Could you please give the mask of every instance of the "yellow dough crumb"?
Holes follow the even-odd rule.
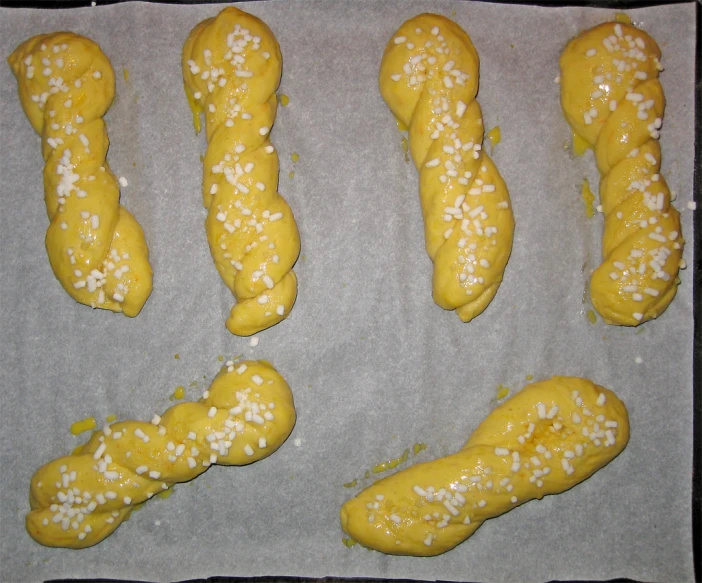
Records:
[[[344,504],[340,512],[341,527],[348,536],[363,546],[389,554],[423,556],[433,556],[448,551],[471,536],[484,521],[502,514],[528,501],[567,490],[589,477],[617,456],[625,447],[629,438],[629,423],[627,409],[614,393],[586,379],[571,377],[555,377],[529,385],[493,410],[476,429],[461,450],[454,454],[428,462],[417,464],[377,482]]]
[[[162,499],[168,499],[174,492],[176,487],[172,487],[167,490],[164,490],[155,495],[159,498]]]
[[[631,26],[632,22],[629,16],[625,13],[620,12],[615,14],[615,20],[620,23],[630,24]]]
[[[180,400],[184,398],[185,394],[185,387],[181,385],[181,386],[176,387],[176,388],[174,392],[169,399],[174,400]]]
[[[573,132],[572,137],[572,150],[574,155],[579,156],[583,155],[592,148],[591,144],[579,135]]]
[[[493,148],[501,142],[501,131],[499,126],[496,126],[487,132],[486,136],[490,142],[492,147]]]
[[[127,82],[129,81],[129,72],[127,68],[124,68],[123,71],[123,77],[126,83]]]
[[[585,209],[587,217],[592,218],[595,214],[595,206],[594,208],[595,197],[590,188],[588,179],[584,179],[583,184],[581,190],[582,197],[585,204]]]
[[[510,391],[509,387],[504,386],[501,384],[497,386],[496,400],[500,400],[504,398],[508,395]]]
[[[415,456],[419,454],[419,453],[427,448],[427,445],[423,443],[415,443],[413,447],[413,455]]]
[[[381,473],[389,470],[394,468],[403,463],[409,458],[409,449],[406,449],[400,457],[396,458],[386,461],[380,463],[374,466],[371,470],[373,474]]]
[[[591,309],[587,311],[587,317],[588,321],[592,324],[596,324],[597,318],[595,312]]]
[[[77,435],[94,429],[97,425],[96,419],[93,417],[89,417],[72,423],[70,427],[70,431],[73,435]]]
[[[109,423],[114,421],[117,419],[117,415],[115,414],[111,414],[107,416],[106,415],[105,421]]]
[[[382,59],[379,75],[380,94],[399,123],[398,128],[408,128],[408,151],[419,173],[420,200],[423,213],[426,250],[433,263],[433,300],[442,309],[454,310],[462,321],[468,322],[484,311],[497,293],[512,248],[514,221],[507,187],[494,164],[483,148],[484,129],[481,110],[476,100],[479,75],[479,59],[470,38],[456,23],[440,15],[422,14],[405,22],[389,40]]]
[[[410,162],[409,155],[409,141],[407,137],[403,136],[401,138],[401,147],[405,158],[405,162],[408,163]]]
[[[288,105],[290,101],[289,96],[285,94],[281,94],[279,98],[280,105],[284,107]]]
[[[294,152],[291,155],[291,161],[294,163],[298,162],[300,157],[298,153]]]
[[[106,158],[109,142],[103,117],[113,101],[115,90],[115,75],[111,63],[98,45],[89,39],[69,32],[58,32],[33,37],[17,47],[8,60],[18,84],[20,102],[34,130],[40,135],[44,168],[45,202],[50,223],[45,238],[45,245],[52,270],[64,289],[76,302],[95,308],[104,309],[134,317],[140,312],[152,290],[152,273],[144,233],[136,220],[120,203],[120,184],[127,185],[123,178],[118,181],[109,168]]]

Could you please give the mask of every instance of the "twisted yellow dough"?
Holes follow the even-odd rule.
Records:
[[[285,380],[267,362],[234,362],[229,361],[197,403],[178,403],[161,416],[155,415],[151,422],[127,421],[114,423],[96,432],[78,452],[52,461],[40,468],[32,477],[30,493],[31,510],[26,518],[27,532],[40,544],[56,547],[84,548],[97,544],[114,531],[129,515],[135,506],[179,482],[189,481],[204,472],[211,464],[246,465],[268,456],[281,446],[292,431],[296,417],[292,394]]]
[[[628,24],[609,22],[585,31],[570,41],[560,57],[562,109],[574,132],[594,147],[596,162],[601,175],[600,196],[605,223],[602,245],[603,263],[592,273],[590,293],[593,306],[608,323],[633,326],[657,317],[665,310],[676,294],[684,241],[681,232],[679,212],[670,204],[670,192],[661,172],[661,150],[658,140],[665,104],[664,94],[658,78],[661,53],[656,43],[648,34]]]
[[[110,62],[97,44],[87,38],[67,32],[35,36],[21,44],[7,59],[17,79],[21,104],[33,128],[41,135],[44,166],[45,201],[50,222],[45,240],[50,263],[56,277],[69,295],[79,303],[136,317],[152,291],[152,273],[143,231],[135,219],[119,202],[119,186],[106,161],[109,143],[103,118],[114,97],[114,73]]]
[[[528,386],[491,412],[472,434],[466,444],[458,453],[426,463],[419,464],[377,482],[343,505],[341,512],[341,527],[353,538],[365,546],[387,553],[422,556],[437,555],[451,549],[472,535],[483,522],[530,500],[565,491],[587,478],[614,458],[624,449],[629,437],[628,415],[625,406],[612,392],[585,379],[572,377],[555,377]]]
[[[182,56],[182,68],[187,98],[193,111],[196,129],[199,133],[200,113],[204,112],[208,146],[204,161],[203,201],[208,213],[205,225],[211,253],[219,274],[237,299],[225,325],[234,335],[247,336],[274,325],[287,317],[296,299],[297,281],[292,269],[300,252],[300,239],[292,210],[277,192],[279,167],[277,154],[268,137],[276,116],[277,104],[275,92],[281,79],[282,58],[278,44],[272,32],[260,19],[229,6],[216,17],[203,21],[193,29],[185,43]]]
[[[475,99],[478,89],[479,59],[469,37],[457,24],[439,15],[422,14],[405,22],[387,44],[380,68],[379,85],[381,94],[396,118],[409,128],[409,147],[414,162],[419,171],[420,195],[424,219],[426,250],[434,263],[433,280],[433,297],[437,305],[448,310],[454,310],[462,321],[467,322],[483,312],[497,292],[512,248],[514,222],[507,188],[492,160],[482,149],[484,131],[480,107]]]

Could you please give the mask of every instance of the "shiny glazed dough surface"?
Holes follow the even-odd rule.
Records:
[[[344,504],[340,513],[342,527],[347,534],[364,546],[389,554],[432,556],[448,551],[468,538],[488,519],[502,514],[523,503],[568,490],[590,476],[617,456],[625,447],[629,438],[629,422],[626,408],[613,392],[586,379],[571,377],[554,377],[528,386],[492,411],[476,429],[458,453],[416,465],[377,482]]]
[[[68,294],[79,303],[136,317],[152,291],[152,274],[144,233],[136,220],[119,202],[119,186],[106,161],[109,142],[103,117],[114,98],[114,72],[109,60],[96,43],[85,37],[68,32],[59,32],[34,37],[21,44],[7,59],[17,80],[21,104],[32,126],[41,137],[44,172],[45,201],[50,222],[45,239],[46,248],[54,274]]]
[[[436,14],[422,14],[405,22],[388,42],[380,67],[379,82],[381,94],[396,118],[409,130],[409,151],[419,172],[420,197],[424,221],[426,250],[433,262],[433,296],[436,304],[447,310],[454,310],[462,321],[468,322],[484,311],[498,291],[512,247],[514,222],[508,190],[492,160],[482,148],[484,130],[480,106],[476,100],[479,76],[479,57],[468,35],[451,20]]]
[[[112,533],[127,518],[134,508],[179,482],[189,481],[206,471],[210,465],[246,465],[267,457],[279,448],[291,433],[296,420],[292,394],[283,377],[270,365],[262,361],[227,362],[198,402],[179,403],[148,421],[122,421],[106,425],[102,430],[94,432],[88,442],[71,455],[55,459],[38,469],[31,479],[30,496],[31,511],[26,515],[26,528],[31,537],[45,546],[83,548],[97,544]]]
[[[560,58],[561,105],[566,118],[575,133],[593,147],[600,176],[600,197],[604,221],[602,245],[603,263],[593,272],[590,284],[590,296],[594,307],[607,322],[620,325],[635,326],[660,316],[676,295],[684,243],[681,230],[679,213],[671,204],[671,193],[661,171],[662,155],[659,140],[665,104],[663,90],[658,78],[661,66],[661,52],[654,39],[642,30],[626,23],[608,22],[582,32],[568,43]]]
[[[288,316],[297,296],[297,278],[292,270],[300,251],[300,238],[291,208],[277,191],[279,168],[278,155],[268,136],[276,116],[277,106],[276,91],[281,80],[282,58],[276,38],[261,20],[236,8],[231,7],[197,25],[188,36],[183,49],[182,68],[186,94],[193,113],[196,130],[200,130],[200,114],[204,113],[208,147],[204,159],[203,182],[203,202],[208,211],[205,225],[211,253],[219,274],[237,300],[225,325],[232,334],[247,336],[277,324]]]

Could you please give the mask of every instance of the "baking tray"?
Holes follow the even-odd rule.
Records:
[[[50,300],[62,305],[66,313],[64,324],[39,322],[37,317],[30,318],[30,323],[14,326],[16,321],[8,317],[7,307],[13,298],[17,298],[17,290],[4,288],[1,301],[4,349],[9,346],[10,350],[5,352],[3,371],[9,372],[12,379],[18,365],[27,366],[27,362],[21,358],[12,362],[10,358],[25,343],[30,344],[38,332],[42,341],[36,343],[36,357],[45,357],[50,364],[61,363],[60,352],[65,360],[80,355],[80,352],[93,343],[106,349],[109,348],[105,330],[99,328],[126,330],[126,338],[134,338],[134,347],[129,355],[137,363],[130,375],[114,368],[108,370],[115,375],[99,374],[96,380],[90,363],[76,359],[77,363],[63,372],[64,374],[37,373],[38,364],[22,371],[19,382],[5,388],[6,398],[2,401],[2,419],[11,430],[15,415],[11,412],[16,405],[25,405],[30,395],[43,396],[47,391],[33,392],[32,382],[46,382],[49,387],[62,386],[49,392],[54,395],[50,404],[56,405],[61,392],[72,386],[71,395],[64,400],[69,402],[60,406],[60,413],[55,413],[36,443],[24,449],[32,452],[32,457],[20,463],[10,454],[2,458],[6,468],[10,461],[17,471],[12,472],[13,478],[3,471],[3,489],[6,492],[9,483],[12,486],[28,483],[28,475],[42,463],[66,452],[85,438],[74,438],[66,430],[69,423],[88,413],[97,416],[117,412],[120,407],[120,418],[146,418],[152,411],[169,405],[167,397],[176,384],[183,384],[187,378],[186,386],[198,380],[198,385],[187,396],[195,399],[219,366],[216,356],[243,354],[246,357],[269,358],[291,381],[301,415],[294,437],[301,439],[301,447],[297,449],[290,442],[275,456],[249,469],[257,472],[254,478],[245,476],[241,478],[246,484],[248,480],[275,479],[289,470],[292,482],[307,473],[315,476],[314,457],[319,456],[324,460],[334,448],[320,448],[315,452],[315,438],[308,428],[314,424],[309,415],[316,410],[310,403],[320,386],[316,386],[320,379],[303,372],[303,367],[293,363],[300,360],[300,337],[305,343],[311,338],[305,334],[300,335],[301,327],[286,333],[284,326],[300,326],[303,318],[324,318],[324,312],[318,307],[307,309],[299,302],[289,322],[261,334],[261,348],[251,349],[246,342],[234,338],[222,332],[223,317],[231,302],[211,268],[202,231],[198,234],[205,211],[198,208],[199,193],[197,186],[201,169],[195,154],[204,151],[204,138],[186,135],[190,155],[178,168],[187,168],[187,173],[193,173],[195,178],[185,180],[189,192],[179,192],[178,202],[187,206],[187,212],[177,213],[176,229],[182,229],[176,235],[147,229],[147,238],[151,245],[153,258],[162,262],[155,279],[155,290],[150,302],[157,303],[157,294],[164,296],[184,313],[180,321],[171,322],[153,332],[153,318],[141,325],[136,324],[142,316],[133,322],[121,322],[118,316],[91,314],[89,310],[73,304],[63,293],[52,278],[43,252],[43,235],[37,236],[32,248],[36,257],[32,260],[31,267],[41,273],[41,292],[21,296],[24,307],[42,303],[42,294],[50,296]],[[118,536],[117,533],[95,549],[101,556],[111,552],[117,557],[114,570],[90,569],[92,557],[79,561],[78,557],[92,552],[48,551],[46,549],[34,552],[37,546],[28,539],[20,542],[16,548],[2,536],[2,570],[9,564],[15,569],[18,561],[10,556],[32,549],[25,562],[26,570],[20,579],[31,579],[38,555],[51,568],[44,578],[124,576],[120,558],[124,563],[131,563],[126,570],[130,580],[143,577],[140,573],[148,573],[148,580],[162,580],[164,577],[152,566],[141,571],[138,551],[133,553],[133,545],[112,550],[124,540],[135,538],[129,530],[138,529],[141,536],[147,535],[148,545],[162,537],[169,542],[172,533],[167,531],[187,523],[176,521],[181,514],[178,507],[202,503],[202,500],[213,496],[212,488],[218,491],[230,478],[236,487],[237,468],[217,468],[216,477],[214,469],[191,484],[177,487],[172,500],[153,503],[154,509],[147,506],[143,512],[151,514],[148,518],[137,515],[118,530],[120,541],[113,541]],[[369,483],[362,473],[375,463],[399,455],[408,446],[420,441],[427,441],[428,449],[418,455],[415,461],[422,461],[455,450],[494,403],[495,386],[502,383],[510,385],[513,391],[526,383],[524,374],[541,372],[546,376],[564,371],[540,368],[535,364],[528,370],[516,366],[503,369],[496,374],[469,379],[471,397],[467,402],[473,410],[456,415],[451,407],[453,428],[443,434],[436,435],[431,423],[436,419],[412,419],[412,423],[399,422],[394,425],[388,421],[388,439],[379,444],[375,438],[360,439],[356,454],[342,479],[329,480],[326,486],[334,491],[333,499],[343,501],[354,493],[353,489],[344,489],[342,481],[358,479],[359,485]],[[304,124],[293,119],[296,115],[306,115],[301,106],[302,94],[297,85],[303,60],[290,55],[284,50],[292,35],[281,26],[274,26],[265,16],[277,35],[284,51],[284,76],[281,92],[290,91],[291,107],[280,109],[272,140],[281,153],[281,192],[293,204],[303,236],[303,255],[297,269],[301,275],[301,302],[306,288],[303,274],[308,276],[308,283],[317,275],[308,262],[315,249],[313,237],[306,245],[306,231],[315,237],[319,234],[314,223],[321,217],[306,198],[314,199],[316,203],[322,200],[320,194],[344,199],[353,194],[353,187],[362,181],[339,188],[337,181],[324,180],[314,173],[310,165],[296,164],[282,158],[293,150],[300,150],[302,162],[306,161],[302,145],[294,132],[305,132]],[[131,152],[129,144],[120,143],[123,128],[115,127],[115,124],[135,123],[129,119],[135,116],[141,122],[145,120],[148,133],[155,134],[160,129],[147,121],[149,103],[148,92],[139,91],[139,61],[121,62],[108,53],[118,74],[117,100],[108,114],[108,130],[113,141],[108,159],[115,170],[130,177],[130,187],[123,191],[123,202],[145,223],[154,222],[154,206],[144,201],[148,196],[172,196],[175,193],[161,192],[156,188],[158,175],[166,168],[159,161],[147,162],[154,155],[139,149],[139,143]],[[458,20],[470,33],[481,56],[481,90],[477,98],[483,107],[486,125],[500,125],[509,137],[509,121],[505,121],[499,99],[491,99],[500,75],[490,63],[499,64],[499,58],[487,52],[480,33],[474,30],[473,20],[461,20],[465,15],[461,8],[452,13],[456,3],[414,3],[434,9]],[[442,569],[442,564],[430,558],[431,568],[418,568],[416,573],[411,572],[416,564],[421,564],[421,559],[401,559],[404,565],[394,559],[382,559],[381,574],[384,578],[408,577],[430,579],[450,578],[454,580],[506,580],[496,571],[492,574],[476,576],[480,571],[473,561],[485,560],[480,548],[463,549],[473,544],[478,534],[454,552],[461,553],[461,559],[471,566],[464,571],[466,574],[458,577],[453,573],[449,578]],[[416,285],[423,290],[411,304],[419,313],[428,313],[446,328],[449,341],[498,328],[493,340],[503,345],[506,337],[498,332],[503,331],[493,311],[504,308],[492,307],[472,324],[460,325],[450,313],[443,313],[431,303],[425,286]],[[45,226],[40,193],[42,188],[37,136],[33,136],[25,119],[17,125],[22,128],[21,139],[24,143],[20,146],[30,160],[24,167],[23,181],[27,186],[27,201],[32,201],[31,224],[37,226],[39,234]],[[390,398],[399,393],[404,398],[416,401],[416,394],[426,391],[427,379],[415,380],[408,373],[401,373],[405,362],[388,362],[388,373],[383,376],[381,371],[362,375],[362,380],[374,389],[381,389],[381,395]],[[339,529],[331,557],[321,555],[308,566],[315,565],[308,572],[316,576],[369,576],[363,571],[333,566],[334,555],[343,554],[348,565],[367,562],[365,554],[353,554],[361,549],[346,549],[341,542],[342,535]],[[388,337],[377,331],[377,327],[394,323],[392,321],[379,318],[379,322],[373,322],[373,309],[361,309],[363,318],[369,319],[372,323],[355,330],[352,323],[349,327],[356,335],[339,353],[348,357],[348,352],[372,362],[368,344],[380,345]],[[246,555],[232,562],[231,569],[214,571],[206,569],[191,572],[188,577],[210,577],[210,580],[219,580],[211,575],[235,575],[244,572],[250,576],[265,574],[283,576],[292,574],[304,577],[308,573],[298,567],[290,569],[271,569],[272,560],[267,563],[255,560]],[[197,273],[202,273],[209,291],[197,305],[187,306],[193,300],[169,290],[169,284],[178,271],[172,267],[190,262],[199,266]],[[700,464],[700,397],[698,383],[689,385],[694,392],[694,439],[693,455],[695,471],[693,472],[693,496],[691,501],[693,538],[699,540]],[[393,173],[389,185],[392,186],[390,193],[397,200],[398,196],[408,199],[407,204],[416,199],[416,181],[411,180],[416,173],[411,166],[403,167],[387,163]],[[479,532],[484,539],[489,536],[507,545],[524,546],[511,539],[515,528],[518,536],[519,521],[526,519],[508,518],[510,515],[488,522]],[[697,259],[699,256],[699,213],[695,214],[694,260],[691,262],[693,245],[689,228],[685,233],[688,240],[686,257],[691,265],[683,274],[684,285],[699,291],[700,271]],[[510,164],[513,164],[507,142],[497,146],[494,158],[508,181],[516,209],[519,209],[518,195],[525,190],[510,176]],[[534,577],[540,579],[603,579],[613,577],[605,568],[602,572],[583,570],[566,573],[560,568],[545,570]],[[349,398],[342,389],[350,386],[356,388],[360,380],[344,376],[331,385],[332,397],[326,399],[325,408],[333,410]],[[413,239],[410,252],[425,264],[417,272],[417,278],[427,275],[428,260],[422,253],[421,229],[415,225],[409,229]],[[173,83],[169,90],[176,94],[171,103],[181,102],[178,110],[179,123],[186,130],[190,129],[177,72],[173,74]],[[26,506],[26,486],[21,495],[3,495],[10,503],[12,519],[21,522]],[[571,160],[572,186],[581,181],[587,171],[593,169],[593,160]],[[639,580],[664,579],[659,571],[633,568],[615,575],[633,577]],[[382,131],[387,158],[398,156],[399,135],[394,138],[385,126]],[[590,3],[590,7],[607,6],[616,9],[651,7],[657,4],[652,2]],[[578,211],[577,187],[556,194],[569,209]],[[53,12],[38,11],[33,18],[46,27],[35,32],[53,31],[50,24],[55,17]],[[323,367],[325,350],[312,350],[304,353],[313,367]],[[599,232],[597,226],[585,220],[582,212],[576,218],[592,232],[587,244],[595,246]],[[695,93],[698,114],[695,116],[696,160],[695,168],[699,172],[699,90]],[[542,502],[535,502],[528,506],[543,505],[532,516],[548,518],[554,503],[544,499]],[[517,214],[517,237],[515,246],[520,244],[519,234],[531,224],[523,213]],[[345,294],[343,290],[349,286],[336,290],[338,301],[347,301],[361,295],[357,287]],[[167,250],[167,246],[157,240],[166,239],[168,243],[177,246],[179,236],[185,233],[187,253],[183,249]],[[198,7],[204,16],[192,20],[193,25],[206,16],[214,15],[222,6]],[[584,374],[589,369],[586,359],[578,360],[569,372]],[[591,490],[583,494],[585,507],[598,497],[598,486],[592,485]],[[492,7],[502,10],[503,19],[510,21],[511,2]],[[699,340],[699,302],[694,302],[695,336]],[[62,340],[61,351],[42,347],[47,340]],[[381,109],[372,110],[379,120],[392,122],[390,113]],[[699,341],[694,346],[694,357],[690,354],[686,360],[699,367]],[[115,21],[115,38],[123,37],[130,29]],[[663,138],[664,173],[666,173],[667,148],[665,132],[669,128],[667,115]],[[553,125],[565,136],[565,123],[562,118],[550,118]],[[575,489],[566,495],[571,496],[568,503],[575,502],[580,489],[590,488],[590,482]],[[120,69],[127,69],[132,80],[131,89],[126,79],[123,84],[119,78]],[[394,401],[392,405],[397,407],[397,416],[409,415],[408,407]],[[471,376],[471,367],[466,363],[455,374],[467,378]],[[414,210],[401,214],[404,220],[417,222],[418,214]],[[9,524],[7,515],[2,516],[2,531],[13,532],[17,530]],[[15,98],[16,86],[12,78],[4,94]],[[83,7],[91,3],[50,3],[55,8],[82,5]],[[2,254],[3,280],[10,264],[6,253]],[[359,10],[373,12],[373,2],[361,2]],[[536,548],[553,552],[553,544],[543,541]],[[202,542],[192,541],[197,556],[202,556]],[[107,52],[111,39],[95,38]],[[14,132],[10,140],[4,140],[6,146],[18,147]],[[600,324],[599,332],[605,335],[616,330]],[[648,326],[653,334],[666,316]],[[683,212],[685,201],[690,200],[691,194],[678,200],[678,206]],[[442,378],[450,387],[456,385],[450,374]],[[656,400],[656,392],[664,390],[660,386],[649,390],[653,394],[647,398]],[[168,23],[168,10],[178,7],[163,6],[164,21]],[[696,79],[699,81],[699,46],[697,46]],[[13,195],[7,186],[2,189],[2,198]],[[244,5],[245,8],[257,15],[257,5]],[[397,22],[389,29],[390,34],[405,18],[396,17]],[[87,563],[87,569],[75,569],[77,561]],[[695,193],[699,193],[700,176],[695,176]],[[342,241],[345,245],[354,245],[354,240],[350,236]],[[372,75],[363,81],[367,83],[368,91],[375,91],[375,85],[367,83]],[[9,164],[3,163],[2,175],[7,177]],[[192,350],[191,345],[202,344],[208,349]],[[186,490],[197,489],[196,495],[187,494],[188,500],[184,500]],[[664,71],[661,79],[667,91],[666,80],[671,81]],[[288,172],[296,171],[297,177],[286,181]],[[699,551],[693,556],[699,574]],[[166,580],[181,579],[172,573],[165,575]],[[348,3],[339,3],[339,12],[348,9]],[[465,3],[465,11],[473,17],[470,3]],[[155,522],[171,525],[165,529],[157,528]],[[2,580],[14,580],[3,570]],[[327,513],[333,520],[338,506]],[[576,295],[560,292],[559,299]],[[8,111],[4,100],[2,117],[4,119]],[[585,279],[581,276],[569,279],[570,283]],[[282,528],[275,531],[276,536],[285,536]],[[495,301],[497,302],[501,294],[508,295],[509,291],[501,290]],[[315,65],[323,70],[323,63],[315,59]],[[387,38],[383,38],[377,63]],[[696,6],[696,16],[699,22],[700,5]],[[43,403],[31,403],[39,411]],[[236,520],[245,522],[247,518],[236,515]],[[391,380],[396,373],[403,382]],[[3,222],[3,237],[9,232]],[[694,378],[699,379],[699,369],[694,370]],[[509,524],[498,526],[500,521],[510,520]],[[132,561],[123,561],[124,556],[134,557]],[[147,303],[143,316],[147,315],[150,305]],[[498,529],[498,533],[486,533],[490,529]],[[328,97],[321,99],[325,105],[329,103]],[[10,211],[4,211],[3,216],[10,217]],[[514,267],[510,263],[506,277]],[[577,310],[585,311],[582,305],[578,305]],[[364,236],[357,234],[357,239],[364,240]],[[397,301],[390,304],[397,310]],[[126,398],[130,405],[121,405]],[[385,305],[373,294],[374,300]],[[392,356],[402,356],[401,350]],[[648,29],[656,37],[655,29]],[[551,99],[558,94],[551,91]],[[181,338],[192,336],[187,342]],[[45,8],[45,3],[34,3]],[[182,44],[182,38],[173,44]],[[133,98],[137,108],[128,99]],[[530,306],[528,299],[520,298]],[[2,7],[11,5],[3,1]],[[531,165],[535,172],[539,166]],[[325,434],[330,440],[332,432]],[[287,464],[281,456],[289,458]],[[663,47],[665,60],[667,48]],[[514,301],[516,296],[504,301]],[[514,343],[507,345],[514,350]],[[411,9],[405,9],[411,17]],[[348,105],[344,99],[340,105]],[[166,255],[174,255],[169,261]],[[137,153],[145,155],[138,159]],[[24,399],[18,393],[28,396]],[[366,401],[366,406],[374,403]],[[687,563],[690,570],[692,562]]]

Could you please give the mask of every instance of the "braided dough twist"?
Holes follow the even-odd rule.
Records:
[[[451,549],[471,536],[485,520],[502,514],[530,500],[570,489],[608,463],[624,449],[630,434],[626,407],[612,392],[585,379],[572,377],[555,377],[528,386],[491,412],[473,433],[460,452],[433,461],[416,465],[377,482],[344,504],[341,510],[341,527],[352,537],[363,545],[385,553],[424,556],[437,555]]]
[[[148,260],[148,251],[142,229],[135,219],[119,202],[119,186],[106,161],[109,142],[103,118],[114,97],[114,72],[108,59],[97,44],[89,39],[69,32],[61,32],[33,37],[21,44],[7,59],[17,79],[21,104],[33,128],[41,135],[44,172],[45,201],[50,222],[46,235],[45,244],[53,272],[68,294],[79,303],[136,317],[152,291],[152,270]]]
[[[561,80],[561,104],[566,118],[574,132],[593,146],[601,179],[599,192],[604,216],[604,231],[602,243],[603,263],[591,274],[590,293],[593,306],[608,323],[633,326],[657,317],[665,310],[676,294],[684,242],[681,232],[679,212],[670,204],[670,192],[661,172],[661,150],[658,140],[665,104],[663,90],[658,78],[661,53],[655,41],[645,32],[624,23],[608,22],[583,32],[568,43],[560,58]]]
[[[296,419],[292,393],[282,376],[266,362],[233,362],[229,361],[218,374],[200,401],[174,405],[161,416],[155,415],[151,422],[125,421],[114,423],[94,433],[89,441],[74,454],[51,461],[36,472],[31,481],[30,496],[31,510],[26,517],[27,532],[40,544],[56,547],[84,548],[97,544],[113,532],[129,515],[135,506],[178,483],[192,480],[213,464],[228,465],[247,465],[268,456],[281,446],[290,434]]]
[[[460,27],[446,18],[432,14],[422,14],[405,22],[388,43],[381,63],[379,79],[380,92],[396,118],[409,128],[409,148],[414,162],[419,171],[420,196],[424,220],[426,249],[434,264],[433,279],[433,297],[437,305],[448,310],[454,310],[462,321],[467,322],[483,312],[497,292],[512,248],[514,222],[507,188],[492,160],[482,149],[484,131],[480,107],[475,99],[478,89],[479,59],[470,39]]]
[[[276,116],[277,104],[275,93],[280,82],[282,66],[281,53],[275,36],[262,20],[229,6],[216,17],[203,21],[192,30],[183,48],[182,68],[187,98],[193,111],[196,129],[199,133],[200,113],[204,112],[208,146],[204,161],[203,202],[208,211],[206,229],[210,250],[219,274],[237,299],[225,326],[235,335],[247,336],[274,325],[287,317],[296,299],[297,281],[292,269],[300,252],[299,234],[292,210],[277,191],[279,167],[277,154],[268,137]]]

